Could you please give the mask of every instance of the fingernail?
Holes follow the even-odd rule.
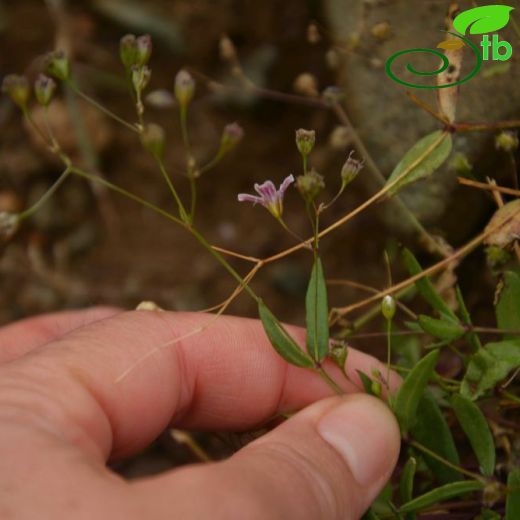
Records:
[[[380,480],[382,475],[390,472],[397,456],[399,437],[399,432],[395,419],[385,404],[372,397],[364,395],[353,395],[344,398],[343,402],[332,409],[319,419],[317,426],[318,431],[322,438],[336,450],[344,459],[356,481],[362,486],[366,486]]]

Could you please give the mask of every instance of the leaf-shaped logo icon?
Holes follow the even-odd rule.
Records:
[[[504,5],[488,5],[467,10],[458,15],[453,22],[453,27],[460,33],[465,35],[469,28],[469,34],[483,34],[497,31],[509,24],[510,12],[515,8]]]
[[[461,40],[444,40],[437,45],[437,48],[440,48],[446,50],[457,50],[461,48],[465,45],[463,41]]]

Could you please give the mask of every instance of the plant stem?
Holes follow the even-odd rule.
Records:
[[[156,157],[156,162],[162,175],[165,180],[176,203],[177,203],[179,214],[182,220],[187,223],[190,221],[183,204],[174,186],[169,174],[166,170],[164,163],[160,157]]]
[[[339,395],[344,395],[345,392],[344,392],[341,388],[323,368],[324,367],[318,367],[317,372],[324,381]]]
[[[167,219],[180,225],[186,228],[186,223],[168,212],[130,192],[116,185],[97,175],[92,174],[75,167],[71,167],[70,172],[86,179],[90,181],[97,182],[114,191],[115,192],[128,198],[155,212],[159,214]]]
[[[29,208],[19,214],[20,221],[29,218],[35,214],[54,194],[63,183],[72,171],[72,167],[69,166],[62,172],[58,178],[53,184],[37,202]]]
[[[133,124],[129,123],[113,112],[106,108],[94,99],[89,96],[79,89],[79,88],[75,83],[71,81],[67,81],[66,83],[75,93],[106,115],[124,126],[128,129],[134,132],[139,133],[139,129]]]
[[[408,443],[411,446],[435,459],[450,468],[473,479],[477,480],[485,484],[488,482],[488,479],[478,474],[465,469],[457,465],[452,463],[431,450],[425,446],[413,440],[408,441]]]

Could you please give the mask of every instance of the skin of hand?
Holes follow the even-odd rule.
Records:
[[[400,439],[397,423],[384,403],[360,392],[355,385],[344,380],[345,396],[333,396],[328,386],[313,372],[287,365],[273,350],[257,320],[222,316],[200,334],[187,334],[208,321],[204,314],[142,311],[123,312],[105,307],[35,317],[0,328],[0,516],[3,520],[120,519],[130,520],[195,519],[359,519],[386,483],[398,458]],[[302,410],[225,461],[187,466],[152,477],[128,482],[106,468],[106,461],[128,456],[144,448],[169,425],[192,430],[243,430],[257,426],[277,413]],[[356,370],[384,369],[373,357],[351,349],[348,360],[348,374],[357,382]],[[153,349],[157,350],[119,382],[120,375]],[[294,327],[287,329],[303,345],[304,330]],[[400,384],[396,375],[392,376],[391,388]],[[172,339],[187,336],[171,346]]]

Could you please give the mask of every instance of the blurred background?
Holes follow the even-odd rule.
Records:
[[[72,57],[74,77],[81,89],[130,122],[136,119],[119,58],[119,40],[125,33],[149,34],[153,37],[152,76],[148,92],[163,88],[172,91],[174,78],[179,69],[186,66],[197,80],[197,92],[189,114],[189,129],[195,155],[202,164],[215,156],[223,126],[237,120],[246,132],[241,144],[200,181],[197,224],[213,244],[252,256],[266,257],[296,243],[264,209],[236,202],[238,192],[251,192],[253,183],[269,179],[279,184],[287,174],[300,174],[301,162],[293,141],[296,128],[316,129],[317,144],[310,163],[326,178],[326,199],[337,191],[342,163],[354,147],[352,129],[316,101],[327,86],[338,85],[344,94],[344,107],[374,161],[386,176],[417,139],[440,127],[438,122],[407,99],[403,87],[386,78],[383,65],[392,52],[416,46],[436,47],[450,1],[446,0],[280,0],[156,0],[144,2],[129,0],[0,0],[0,78],[13,71],[34,80],[42,68],[42,55],[53,49],[63,49]],[[186,232],[136,204],[81,179],[73,178],[2,248],[0,256],[0,323],[5,323],[30,314],[103,303],[132,308],[143,300],[152,300],[166,309],[200,310],[222,302],[234,288],[234,282]],[[62,146],[84,167],[162,207],[174,209],[169,193],[152,161],[134,136],[71,93],[62,90],[50,107],[51,124]],[[494,210],[491,198],[456,186],[455,176],[466,166],[480,180],[491,174],[505,185],[511,185],[510,160],[493,149],[494,133],[456,135],[453,160],[431,179],[407,190],[403,198],[429,230],[458,246],[480,230]],[[431,261],[412,237],[401,215],[386,203],[374,206],[322,242],[327,277],[345,278],[382,289],[388,282],[383,254],[403,242],[415,248],[423,261]],[[0,102],[0,211],[17,211],[36,201],[60,174],[60,166],[24,124],[16,107],[4,96]],[[460,119],[476,121],[518,117],[518,65],[515,52],[507,68],[491,64],[474,80],[463,86],[459,106]],[[284,321],[303,323],[303,299],[312,258],[305,250],[262,269],[253,284]],[[477,321],[484,325],[495,282],[489,279],[482,253],[473,254],[460,278]],[[160,123],[167,131],[166,163],[172,172],[185,165],[177,108],[158,108],[147,104],[145,120]],[[372,175],[364,171],[322,220],[328,225],[376,191],[379,185]],[[301,236],[310,232],[300,197],[293,188],[286,197],[285,220]],[[232,74],[232,64],[222,58],[219,45],[225,35],[233,42],[244,73],[259,89],[246,89]],[[367,295],[358,289],[344,286],[331,288],[332,303],[342,306]],[[243,295],[230,307],[231,314],[256,315],[255,304]],[[189,186],[182,176],[173,177],[182,195],[188,195]],[[519,37],[506,28],[504,34],[517,50]],[[244,274],[249,266],[245,261],[232,262]],[[435,105],[435,94],[426,91],[423,99]],[[474,1],[459,1],[462,10],[474,6]]]

